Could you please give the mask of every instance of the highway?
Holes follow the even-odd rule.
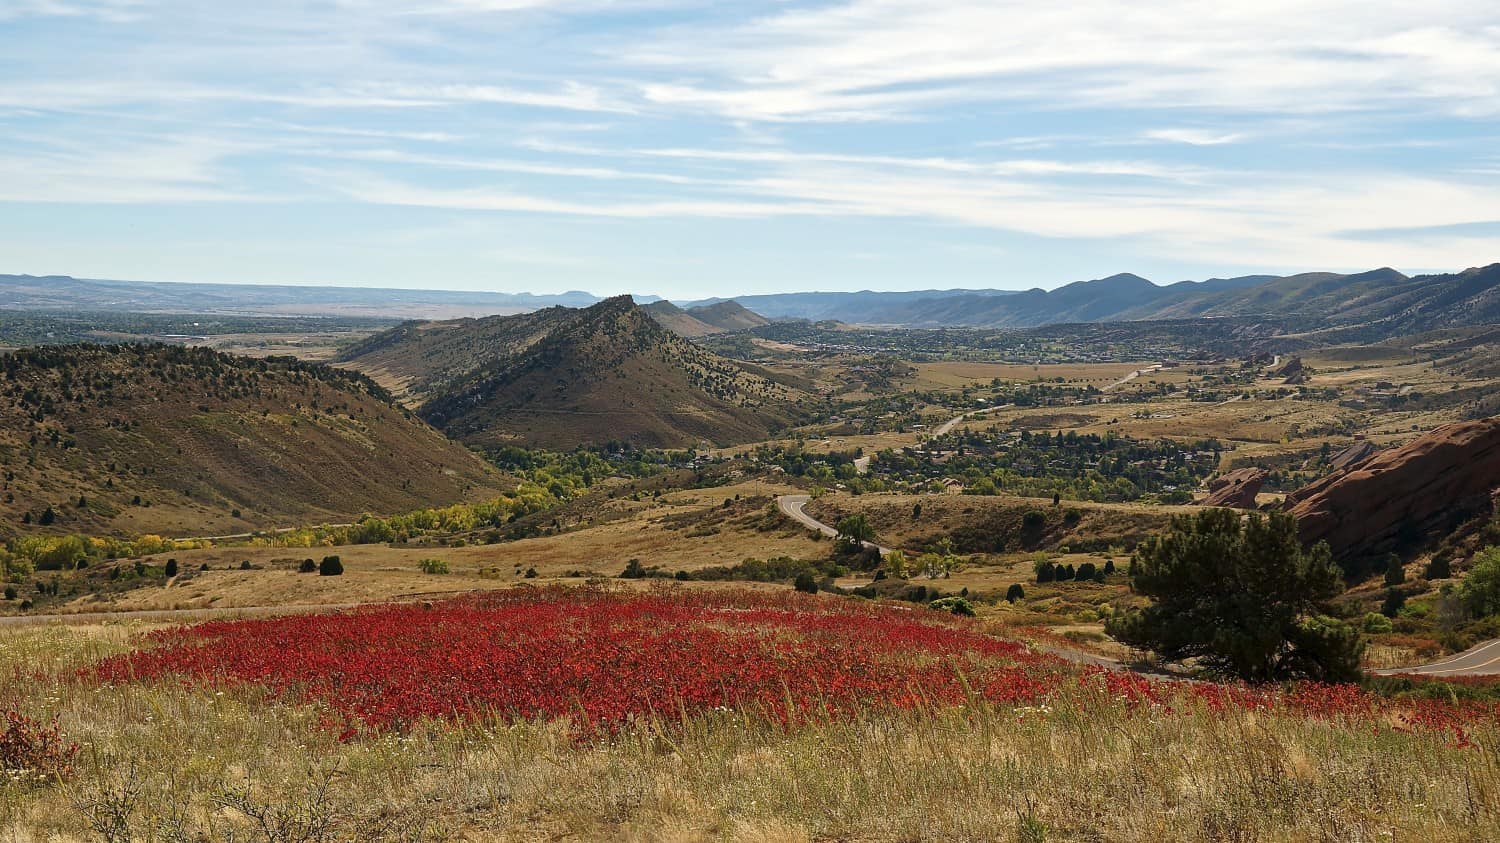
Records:
[[[1500,675],[1500,639],[1485,642],[1454,656],[1427,665],[1367,671],[1373,676],[1409,675],[1437,678],[1469,676],[1491,676]]]

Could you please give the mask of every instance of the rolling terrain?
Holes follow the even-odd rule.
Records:
[[[691,338],[750,329],[770,324],[770,320],[745,308],[733,300],[684,309],[664,300],[645,305],[641,308],[664,327],[682,336]]]
[[[22,350],[0,358],[0,531],[196,535],[237,532],[298,522],[351,520],[363,512],[396,512],[481,496],[509,486],[499,472],[391,402],[383,390],[363,376],[285,359],[251,360],[206,350],[156,345],[68,346]]]
[[[516,444],[554,448],[619,441],[650,447],[694,446],[704,442],[722,444],[763,439],[796,417],[801,390],[770,375],[709,353],[661,326],[628,297],[618,297],[584,309],[554,308],[518,316],[404,325],[349,348],[342,363],[384,382],[416,408],[421,416],[456,439],[477,447]]]

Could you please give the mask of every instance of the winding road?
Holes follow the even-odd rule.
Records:
[[[838,535],[837,529],[818,520],[805,512],[804,508],[811,499],[810,495],[805,494],[779,495],[776,501],[781,512],[801,524],[830,537]],[[875,549],[883,556],[891,552],[890,548],[879,545],[873,542],[862,542],[863,547]]]
[[[1425,665],[1367,671],[1370,675],[1383,676],[1407,675],[1437,678],[1467,676],[1491,676],[1500,675],[1500,639],[1484,642],[1470,649],[1443,660]]]

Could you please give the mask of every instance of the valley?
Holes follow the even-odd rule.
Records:
[[[428,621],[451,617],[485,629],[520,611],[540,652],[576,661],[573,646],[548,639],[551,619],[664,689],[708,663],[679,661],[726,634],[754,653],[768,624],[801,659],[830,659],[802,617],[824,629],[914,617],[910,651],[867,655],[843,682],[874,682],[857,703],[805,689],[789,709],[746,679],[718,708],[801,724],[800,706],[850,706],[843,726],[751,727],[757,752],[790,752],[808,729],[851,727],[891,736],[933,727],[964,692],[945,675],[921,673],[922,704],[874,691],[930,664],[918,652],[966,629],[987,641],[959,659],[982,685],[968,728],[1005,730],[1022,749],[1074,709],[1183,756],[1249,728],[1271,730],[1295,753],[1358,729],[1378,735],[1334,757],[1394,766],[1390,742],[1454,771],[1472,770],[1465,745],[1494,731],[1487,644],[1500,630],[1469,598],[1468,572],[1484,568],[1500,522],[1482,502],[1452,490],[1453,518],[1410,515],[1423,532],[1363,528],[1344,500],[1404,518],[1400,494],[1353,491],[1300,507],[1384,543],[1336,548],[1340,585],[1318,609],[1359,637],[1364,685],[1222,687],[1205,659],[1164,659],[1123,639],[1122,624],[1147,606],[1137,569],[1159,540],[1224,505],[1272,513],[1320,485],[1356,482],[1361,464],[1395,457],[1464,422],[1487,435],[1500,380],[1488,328],[1462,328],[1334,343],[1263,322],[1196,319],[994,330],[876,328],[749,319],[734,302],[674,311],[625,299],[506,315],[405,323],[187,319],[205,333],[180,335],[181,317],[18,318],[3,362],[13,422],[4,455],[7,600],[0,601],[0,663],[53,676],[37,687],[73,695],[69,670],[124,658],[146,671],[178,635],[292,636],[357,623],[359,640],[444,641],[454,633]],[[468,770],[475,760],[442,740],[436,722],[487,723],[454,700],[410,722],[394,705],[428,706],[406,675],[368,674],[393,721],[346,710],[336,736],[308,728],[304,707],[276,701],[253,736],[230,725],[264,690],[228,677],[291,669],[233,645],[205,691],[120,679],[107,693],[196,717],[186,742],[168,747],[111,714],[74,703],[64,722],[97,724],[93,746],[185,763],[211,741],[279,783],[253,799],[293,799],[304,781],[263,753],[297,740],[334,764],[369,765],[372,748],[394,738]],[[384,793],[392,816],[452,834],[495,831],[489,820],[443,819],[361,771],[327,793]],[[527,789],[506,828],[572,823],[589,836],[614,826],[587,800],[575,815]],[[582,703],[593,727],[633,735],[632,692],[600,689]],[[663,727],[696,752],[720,752],[716,714],[687,710]],[[462,667],[469,697],[545,715],[563,696],[522,698]],[[583,775],[557,727],[539,722],[507,733]],[[927,777],[970,750],[964,742],[923,745],[899,775]],[[1488,453],[1477,445],[1441,473],[1485,489]],[[89,787],[160,789],[154,774],[98,769]],[[68,827],[41,802],[16,797],[28,823]],[[648,758],[615,744],[613,763],[650,777]],[[39,325],[71,341],[121,340],[125,345],[36,344]],[[1332,767],[1314,766],[1307,785],[1334,800]],[[633,625],[634,612],[682,618],[682,628]],[[516,648],[490,654],[521,671],[542,671]],[[1121,746],[1086,738],[1078,750],[1118,760]],[[372,815],[342,807],[341,829],[369,829]],[[662,822],[679,810],[648,800],[635,816]],[[785,803],[751,822],[773,825],[804,810]],[[1153,730],[1164,709],[1193,737]],[[942,811],[925,819],[959,830],[972,818]],[[1214,785],[1213,804],[1244,798],[1236,784]],[[506,775],[538,777],[538,768],[506,761]],[[579,666],[602,689],[615,671]],[[313,707],[328,713],[350,700],[336,693]],[[46,711],[31,691],[8,704]],[[1426,808],[1408,817],[1413,828],[1434,822]],[[429,793],[422,804],[452,806],[449,796]],[[678,688],[676,700],[718,699]],[[655,655],[613,648],[635,640]],[[1059,767],[1036,774],[1063,784]]]

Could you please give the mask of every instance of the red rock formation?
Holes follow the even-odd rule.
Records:
[[[1256,497],[1269,473],[1265,470],[1258,468],[1242,468],[1222,475],[1210,483],[1209,493],[1196,502],[1201,506],[1252,509],[1256,508]]]
[[[1367,440],[1361,440],[1354,443],[1330,458],[1329,463],[1330,467],[1335,470],[1341,470],[1353,467],[1371,456],[1379,450],[1378,446]]]
[[[1490,495],[1500,484],[1500,417],[1457,423],[1438,428],[1399,448],[1387,449],[1289,494],[1284,505],[1298,520],[1300,536],[1307,544],[1326,539],[1337,558],[1352,558],[1388,552],[1403,542],[1429,539],[1491,509]]]

